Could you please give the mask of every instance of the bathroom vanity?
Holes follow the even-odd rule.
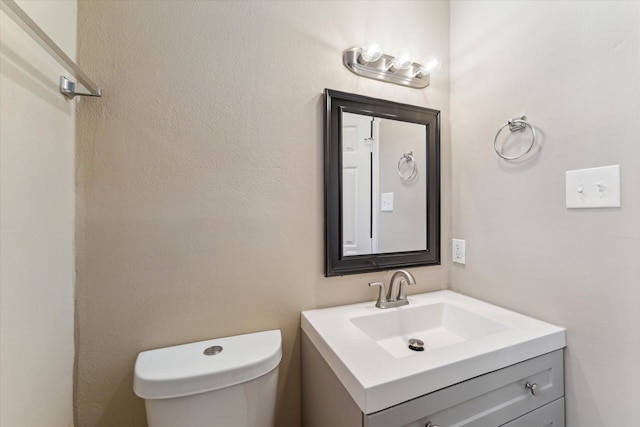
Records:
[[[303,312],[302,319],[303,426],[308,427],[444,427],[457,426],[564,427],[564,398],[563,349],[565,345],[564,329],[449,291],[441,291],[410,296],[410,305],[384,310],[375,308],[373,302]],[[405,343],[410,339],[418,339],[424,343],[423,351],[412,351]]]

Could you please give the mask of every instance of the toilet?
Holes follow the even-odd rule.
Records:
[[[279,365],[281,358],[281,332],[277,330],[266,331],[203,341],[142,352],[137,357],[134,372],[134,393],[144,399],[149,427],[274,427],[275,410]]]

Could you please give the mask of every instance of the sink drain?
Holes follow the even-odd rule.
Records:
[[[424,342],[418,339],[412,338],[413,339],[409,339],[409,349],[413,350],[414,351],[424,351]]]

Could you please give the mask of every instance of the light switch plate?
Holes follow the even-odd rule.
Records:
[[[620,165],[607,166],[595,168],[576,170],[566,172],[566,208],[592,208],[621,207],[620,190]]]
[[[381,196],[381,211],[386,212],[392,212],[394,208],[393,206],[394,202],[393,199],[394,194],[395,193],[392,192],[388,193],[382,193]]]

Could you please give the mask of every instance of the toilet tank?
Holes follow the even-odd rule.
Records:
[[[137,357],[134,372],[134,393],[145,400],[148,423],[149,427],[189,427],[193,426],[240,427],[273,427],[274,423],[279,364],[281,359],[281,334],[279,329],[192,343],[142,352]]]

